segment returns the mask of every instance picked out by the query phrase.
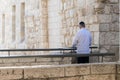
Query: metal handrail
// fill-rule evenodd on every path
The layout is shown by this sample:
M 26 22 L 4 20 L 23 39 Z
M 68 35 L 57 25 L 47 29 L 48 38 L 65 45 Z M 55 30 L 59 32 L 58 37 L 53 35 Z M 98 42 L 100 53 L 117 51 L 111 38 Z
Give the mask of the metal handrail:
M 72 50 L 76 50 L 76 48 L 48 48 L 50 49 L 44 48 L 46 49 L 0 49 L 0 52 L 13 51 L 59 51 Z
M 10 52 L 15 52 L 18 51 L 16 52 L 28 51 L 26 52 L 33 51 L 60 51 L 60 53 L 64 53 L 64 51 L 69 51 L 73 52 L 78 49 L 74 47 L 70 47 L 68 48 L 50 48 L 36 49 L 0 49 L 0 52 L 8 52 L 9 57 L 10 56 Z M 91 53 L 92 53 L 92 49 L 95 48 L 99 48 L 95 46 L 90 46 L 89 48 L 91 49 Z
M 13 51 L 59 51 L 72 50 L 76 50 L 78 48 L 73 47 L 69 47 L 67 48 L 49 48 L 37 49 L 0 49 L 0 52 Z M 99 48 L 96 46 L 91 46 L 88 48 L 92 49 Z
M 88 53 L 84 54 L 86 53 L 82 54 L 83 53 L 77 54 L 73 54 L 74 52 L 74 50 L 78 49 L 76 48 L 71 47 L 67 48 L 50 48 L 46 49 L 48 48 L 44 49 L 0 49 L 0 52 L 8 52 L 9 56 L 0 56 L 0 58 L 21 58 L 25 57 L 23 58 L 32 57 L 38 57 L 47 58 L 51 57 L 49 58 L 60 57 L 84 57 L 88 56 L 88 57 L 92 56 L 96 56 L 100 57 L 101 56 L 102 57 L 102 61 L 103 61 L 103 57 L 106 56 L 115 56 L 115 54 L 113 53 L 99 53 L 99 54 L 94 52 L 93 54 L 92 49 L 95 49 L 99 47 L 95 46 L 90 46 L 89 48 L 91 49 L 91 53 Z M 30 55 L 16 56 L 10 56 L 10 52 L 13 51 L 13 52 L 16 51 L 63 51 L 63 53 L 65 54 L 51 54 L 47 55 L 49 54 L 45 55 Z M 72 51 L 70 52 L 64 52 L 65 51 Z M 100 58 L 99 59 L 100 61 Z
M 0 58 L 20 58 L 25 57 L 23 58 L 28 57 L 39 57 L 46 58 L 51 57 L 49 58 L 60 57 L 85 57 L 90 56 L 88 57 L 93 56 L 104 56 L 102 57 L 107 56 L 115 56 L 115 54 L 113 53 L 98 53 L 100 54 L 96 53 L 91 54 L 89 53 L 82 53 L 78 54 L 72 53 L 67 53 L 63 54 L 53 54 L 39 55 L 28 55 L 14 56 L 0 56 Z

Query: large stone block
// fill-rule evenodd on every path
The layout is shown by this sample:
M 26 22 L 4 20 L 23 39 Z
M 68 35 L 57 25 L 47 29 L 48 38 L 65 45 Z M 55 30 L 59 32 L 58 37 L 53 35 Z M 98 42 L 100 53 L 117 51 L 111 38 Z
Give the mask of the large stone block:
M 119 38 L 119 36 L 118 32 L 106 32 L 103 38 L 104 38 L 105 42 L 104 43 L 108 45 L 117 45 L 119 41 L 118 36 Z
M 29 79 L 33 78 L 31 79 L 38 78 L 48 78 L 51 77 L 49 78 L 58 77 L 64 77 L 64 68 L 56 67 L 51 67 L 47 68 L 46 66 L 46 68 L 42 68 L 38 67 L 39 68 L 29 68 L 24 70 L 24 77 L 25 79 Z
M 99 45 L 99 32 L 94 32 L 94 37 L 91 39 L 94 40 L 94 44 L 97 45 Z
M 115 23 L 110 23 L 110 27 L 109 25 L 110 28 L 110 31 L 113 31 L 118 32 L 119 30 L 119 22 L 113 22 Z
M 55 61 L 59 62 L 62 61 L 63 58 L 51 58 L 53 59 L 51 60 L 57 62 Z
M 99 23 L 110 23 L 111 21 L 111 15 L 101 14 L 100 15 L 99 13 L 98 18 Z
M 28 65 L 59 65 L 60 63 L 56 61 L 54 62 L 47 61 L 49 62 L 45 61 L 43 62 L 31 63 Z
M 113 22 L 119 22 L 119 14 L 112 14 L 111 17 L 111 22 L 115 23 Z M 118 10 L 119 10 L 119 9 L 118 8 Z
M 36 62 L 41 62 L 48 61 L 52 61 L 52 59 L 50 58 L 36 58 Z
M 3 68 L 5 69 L 1 69 L 0 78 L 2 80 L 9 80 L 22 79 L 23 77 L 23 70 L 21 69 L 9 69 L 5 68 L 7 69 Z
M 107 74 L 109 75 L 92 75 L 84 76 L 84 80 L 115 80 L 115 75 Z
M 73 66 L 65 67 L 65 76 L 71 76 L 82 75 L 86 75 L 90 74 L 90 65 L 80 65 L 78 66 Z
M 100 32 L 99 34 L 100 38 L 99 39 L 100 43 L 98 44 L 103 45 L 105 44 L 105 32 Z
M 117 45 L 115 46 L 110 46 L 109 51 L 109 52 L 117 54 L 116 55 L 116 56 L 120 55 L 118 54 L 119 52 L 119 46 Z M 117 58 L 118 57 L 116 57 L 116 58 Z
M 100 39 L 100 44 L 103 45 L 118 45 L 119 39 L 118 40 L 119 35 L 118 32 L 100 32 L 100 37 L 99 41 Z
M 113 74 L 111 73 L 115 74 L 116 72 L 116 65 L 114 64 L 95 64 L 91 65 L 91 74 L 100 74 L 98 75 L 103 74 Z
M 99 31 L 99 24 L 92 24 L 94 25 L 90 25 L 90 31 Z
M 119 4 L 118 3 L 116 4 L 111 5 L 111 11 L 110 12 L 112 13 L 119 14 Z
M 6 59 L 2 59 L 2 62 L 6 64 L 7 63 L 15 63 L 19 62 L 18 59 L 12 58 L 4 58 Z
M 19 62 L 24 62 L 22 63 L 27 62 L 35 62 L 35 58 L 19 58 Z
M 101 32 L 102 31 L 109 31 L 110 29 L 110 25 L 108 24 L 100 24 L 99 28 Z
M 3 63 L 3 61 L 4 60 L 0 59 L 0 63 Z
M 110 14 L 111 10 L 110 5 L 105 5 L 104 12 L 106 14 Z

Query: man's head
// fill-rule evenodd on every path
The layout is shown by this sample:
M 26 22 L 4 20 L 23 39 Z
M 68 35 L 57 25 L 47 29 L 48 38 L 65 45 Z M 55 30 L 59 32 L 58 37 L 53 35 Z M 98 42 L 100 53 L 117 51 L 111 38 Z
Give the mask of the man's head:
M 79 24 L 80 29 L 83 28 L 85 28 L 85 24 L 82 20 Z

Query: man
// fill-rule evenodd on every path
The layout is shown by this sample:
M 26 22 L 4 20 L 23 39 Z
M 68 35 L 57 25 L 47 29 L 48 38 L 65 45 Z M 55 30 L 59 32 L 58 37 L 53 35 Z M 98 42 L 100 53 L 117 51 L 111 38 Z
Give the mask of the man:
M 73 41 L 72 47 L 76 47 L 77 48 L 76 52 L 78 53 L 76 54 L 89 54 L 90 52 L 89 46 L 90 47 L 91 46 L 91 42 L 92 40 L 90 32 L 85 28 L 85 23 L 84 22 L 80 22 L 79 25 L 80 30 L 79 30 L 75 36 L 74 40 Z M 77 63 L 89 63 L 89 57 L 77 57 Z

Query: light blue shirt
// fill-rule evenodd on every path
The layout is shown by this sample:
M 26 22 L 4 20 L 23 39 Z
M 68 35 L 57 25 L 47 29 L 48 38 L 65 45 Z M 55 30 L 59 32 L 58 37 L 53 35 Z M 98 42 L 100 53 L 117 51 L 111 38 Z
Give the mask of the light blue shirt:
M 79 54 L 86 54 L 90 53 L 90 49 L 89 48 L 91 45 L 92 40 L 91 35 L 91 33 L 85 28 L 83 28 L 79 30 L 75 36 L 75 38 L 74 38 L 72 46 L 75 47 L 77 47 L 77 51 L 75 51 Z

